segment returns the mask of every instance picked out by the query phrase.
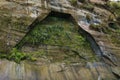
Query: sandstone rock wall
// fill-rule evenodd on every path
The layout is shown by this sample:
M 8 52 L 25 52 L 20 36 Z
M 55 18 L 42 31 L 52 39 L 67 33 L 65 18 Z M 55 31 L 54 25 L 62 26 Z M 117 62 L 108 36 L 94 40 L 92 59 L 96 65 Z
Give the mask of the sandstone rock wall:
M 29 27 L 33 25 L 30 24 L 35 23 L 37 22 L 35 21 L 40 21 L 46 17 L 50 12 L 50 11 L 54 11 L 64 13 L 71 14 L 81 28 L 87 32 L 91 35 L 92 35 L 99 47 L 102 52 L 103 58 L 107 64 L 111 65 L 115 66 L 113 65 L 119 66 L 119 59 L 115 57 L 117 56 L 120 57 L 120 48 L 115 46 L 110 42 L 108 36 L 103 33 L 91 30 L 89 27 L 90 24 L 86 22 L 86 15 L 90 15 L 93 17 L 92 22 L 95 23 L 93 22 L 97 19 L 99 23 L 102 23 L 107 20 L 107 19 L 111 14 L 108 10 L 102 10 L 102 13 L 96 10 L 97 14 L 95 14 L 86 10 L 71 6 L 70 2 L 67 0 L 48 0 L 50 1 L 44 0 L 18 0 L 1 0 L 0 3 L 0 52 L 7 52 L 13 47 L 20 41 L 22 40 L 22 39 L 29 30 Z M 106 16 L 106 11 L 107 11 L 108 14 Z M 101 14 L 104 13 L 105 13 L 105 14 Z M 105 56 L 106 58 L 104 58 Z M 107 58 L 107 60 L 105 59 Z
M 97 63 L 91 64 L 93 63 L 87 63 L 87 66 L 85 67 L 81 66 L 81 64 L 77 63 L 79 64 L 65 65 L 64 63 L 60 64 L 59 63 L 53 64 L 49 64 L 41 65 L 41 63 L 38 63 L 36 64 L 24 62 L 20 64 L 15 64 L 17 63 L 6 61 L 7 60 L 3 61 L 0 61 L 1 65 L 0 63 L 0 79 L 3 80 L 97 80 L 101 79 L 108 80 L 116 80 L 114 75 L 109 71 L 110 69 L 111 68 L 106 68 L 106 66 L 102 63 Z

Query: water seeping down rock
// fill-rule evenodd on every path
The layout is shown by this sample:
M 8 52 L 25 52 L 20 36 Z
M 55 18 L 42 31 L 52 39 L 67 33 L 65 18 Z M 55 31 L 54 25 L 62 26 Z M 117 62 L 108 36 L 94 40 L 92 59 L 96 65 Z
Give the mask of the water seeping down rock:
M 112 13 L 106 9 L 100 7 L 96 5 L 94 8 L 93 12 L 90 11 L 80 7 L 84 3 L 78 2 L 75 4 L 78 6 L 72 6 L 70 0 L 19 0 L 1 0 L 0 3 L 0 52 L 3 53 L 7 53 L 22 40 L 25 35 L 29 32 L 30 28 L 30 27 L 34 27 L 35 24 L 41 21 L 47 17 L 52 11 L 62 13 L 69 14 L 72 16 L 83 32 L 84 36 L 86 36 L 92 47 L 97 56 L 101 59 L 101 62 L 96 62 L 92 63 L 88 62 L 86 63 L 86 67 L 80 66 L 80 64 L 73 64 L 68 66 L 64 64 L 50 64 L 42 66 L 39 65 L 41 64 L 35 63 L 34 65 L 30 65 L 34 63 L 30 63 L 24 62 L 22 64 L 18 64 L 4 60 L 0 61 L 0 71 L 1 69 L 0 76 L 0 80 L 15 80 L 13 79 L 22 80 L 47 80 L 45 79 L 52 80 L 57 80 L 55 79 L 62 80 L 102 80 L 100 79 L 109 80 L 118 80 L 120 76 L 120 59 L 119 61 L 120 55 L 120 47 L 113 44 L 112 43 L 109 34 L 105 34 L 105 33 L 101 31 L 97 31 L 90 28 L 90 24 L 96 24 L 107 23 L 108 18 L 112 15 Z M 92 18 L 87 21 L 88 17 L 87 19 L 88 14 Z M 89 75 L 83 75 L 87 73 Z

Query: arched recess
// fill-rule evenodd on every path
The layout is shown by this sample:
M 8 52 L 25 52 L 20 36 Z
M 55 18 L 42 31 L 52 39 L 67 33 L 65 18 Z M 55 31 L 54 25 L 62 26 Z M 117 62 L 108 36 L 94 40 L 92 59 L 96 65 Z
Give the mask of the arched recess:
M 80 33 L 81 34 L 85 37 L 90 44 L 92 48 L 92 50 L 96 53 L 94 54 L 101 55 L 102 52 L 101 51 L 99 47 L 92 36 L 87 32 L 81 28 L 81 27 L 77 25 L 78 27 L 77 28 L 79 29 Z M 52 15 L 56 16 L 59 17 L 57 16 L 64 18 L 69 18 L 69 20 L 70 20 L 76 24 L 77 24 L 77 23 L 74 18 L 73 18 L 71 14 L 62 13 L 58 12 L 51 11 L 49 14 L 50 15 L 46 15 L 48 16 L 41 21 L 42 22 L 43 21 L 48 17 Z M 39 19 L 37 19 L 28 27 L 29 29 L 29 31 L 24 37 L 15 47 L 19 48 L 19 47 L 23 46 L 25 42 L 24 39 L 34 28 L 34 26 L 38 24 L 40 22 Z

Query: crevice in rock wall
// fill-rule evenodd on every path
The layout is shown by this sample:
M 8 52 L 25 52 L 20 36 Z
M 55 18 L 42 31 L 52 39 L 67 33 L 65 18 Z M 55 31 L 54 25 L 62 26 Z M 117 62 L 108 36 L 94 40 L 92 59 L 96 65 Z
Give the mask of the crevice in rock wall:
M 81 28 L 79 27 L 81 31 L 82 29 L 82 31 L 84 35 L 90 43 L 92 48 L 96 55 L 100 56 L 101 58 L 103 55 L 103 54 L 99 46 L 96 42 L 92 36 L 93 35 L 91 35 L 87 32 Z

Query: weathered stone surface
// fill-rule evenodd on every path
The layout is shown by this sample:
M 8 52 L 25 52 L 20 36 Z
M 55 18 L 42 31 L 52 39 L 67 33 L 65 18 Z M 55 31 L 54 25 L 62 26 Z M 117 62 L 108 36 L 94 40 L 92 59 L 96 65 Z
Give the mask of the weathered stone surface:
M 16 64 L 16 63 L 5 60 L 1 60 L 3 61 L 0 61 L 0 80 L 98 80 L 102 79 L 107 80 L 116 80 L 114 75 L 108 70 L 110 68 L 106 68 L 105 65 L 105 64 L 97 62 L 95 63 L 89 63 L 88 62 L 87 67 L 81 66 L 81 64 L 77 63 L 72 64 L 68 65 L 67 65 L 63 63 L 59 64 L 61 63 L 55 63 L 49 64 L 51 63 L 46 64 L 34 63 L 23 62 L 20 64 Z
M 104 23 L 111 14 L 109 11 L 103 10 L 102 11 L 102 12 L 99 12 L 99 10 L 101 11 L 101 8 L 95 8 L 95 11 L 97 14 L 92 13 L 83 9 L 81 9 L 71 6 L 70 2 L 67 0 L 26 0 L 28 1 L 24 0 L 0 0 L 0 52 L 9 52 L 10 49 L 15 46 L 18 42 L 22 40 L 22 39 L 29 30 L 29 25 L 31 28 L 33 24 L 39 21 L 40 21 L 46 17 L 50 12 L 50 11 L 54 11 L 64 13 L 71 14 L 71 15 L 76 21 L 80 27 L 81 28 L 93 37 L 98 46 L 98 48 L 100 48 L 99 54 L 100 54 L 108 59 L 108 61 L 104 61 L 109 64 L 109 60 L 111 63 L 111 60 L 113 64 L 119 67 L 120 61 L 119 59 L 120 55 L 120 48 L 118 47 L 117 47 L 110 42 L 109 39 L 106 34 L 92 30 L 91 30 L 89 26 L 91 24 L 86 21 L 86 15 L 90 14 L 89 15 L 93 18 L 90 23 L 94 23 L 96 19 L 97 19 L 99 23 Z M 97 71 L 95 71 L 96 69 L 95 67 L 93 70 L 91 69 L 95 77 L 95 80 L 102 77 L 100 76 L 102 75 L 98 75 Z M 72 74 L 73 72 L 70 74 L 66 72 L 67 80 L 71 77 L 72 80 L 75 80 L 75 76 L 73 79 Z M 46 75 L 48 76 L 49 73 L 48 73 L 45 68 L 45 75 L 43 72 L 43 80 L 46 79 L 45 76 Z M 82 75 L 82 76 L 84 80 L 89 80 L 89 78 L 86 79 L 85 75 L 83 75 L 81 74 L 82 70 L 78 72 Z M 88 76 L 92 78 L 91 75 L 91 74 L 88 70 L 84 69 L 85 73 L 88 72 L 89 74 Z M 28 77 L 30 73 L 31 75 L 32 73 L 32 71 L 31 70 L 29 74 L 28 72 Z M 78 76 L 78 80 L 82 77 Z M 101 14 L 104 19 L 101 19 Z M 54 79 L 50 79 L 52 80 L 56 80 L 56 78 Z M 5 79 L 2 76 L 3 80 Z M 20 74 L 17 75 L 21 75 L 21 72 Z M 106 69 L 102 70 L 105 71 L 105 70 Z M 16 75 L 15 72 L 14 75 Z M 46 78 L 49 79 L 49 77 Z M 118 58 L 115 57 L 117 56 Z M 112 75 L 111 72 L 110 74 Z M 11 80 L 13 79 L 12 77 Z M 28 79 L 29 80 L 30 80 L 30 78 Z M 5 74 L 7 74 L 6 72 Z M 33 80 L 35 79 L 33 79 L 31 78 Z M 52 75 L 53 77 L 53 74 Z
M 119 77 L 120 77 L 120 68 L 118 67 L 112 67 L 112 72 Z

